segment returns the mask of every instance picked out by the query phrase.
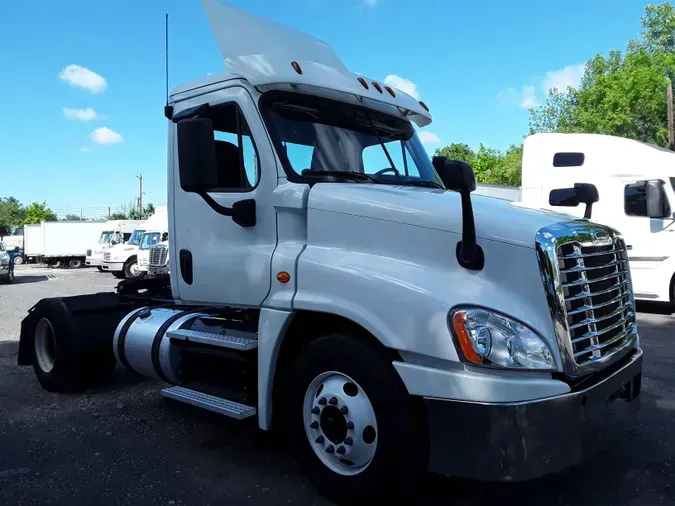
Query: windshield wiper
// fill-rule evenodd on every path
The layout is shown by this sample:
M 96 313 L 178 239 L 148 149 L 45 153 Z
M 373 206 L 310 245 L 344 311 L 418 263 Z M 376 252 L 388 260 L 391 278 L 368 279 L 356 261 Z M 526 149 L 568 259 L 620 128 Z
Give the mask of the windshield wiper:
M 303 171 L 302 174 L 304 176 L 326 176 L 341 177 L 347 179 L 358 181 L 368 181 L 376 183 L 381 183 L 370 175 L 354 171 L 323 170 L 318 171 Z
M 407 181 L 400 183 L 404 185 L 423 187 L 442 189 L 446 190 L 445 187 L 434 181 L 424 180 L 418 181 Z

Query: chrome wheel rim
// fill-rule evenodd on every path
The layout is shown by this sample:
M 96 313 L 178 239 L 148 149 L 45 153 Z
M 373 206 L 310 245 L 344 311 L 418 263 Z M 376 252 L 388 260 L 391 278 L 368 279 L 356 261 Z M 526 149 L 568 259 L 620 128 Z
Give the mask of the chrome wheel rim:
M 23 261 L 22 257 L 18 256 L 14 258 L 14 261 L 15 265 L 19 265 L 23 264 Z
M 320 374 L 310 384 L 306 392 L 303 405 L 303 419 L 305 431 L 311 447 L 323 464 L 334 472 L 343 475 L 353 476 L 363 472 L 370 464 L 375 456 L 379 434 L 374 408 L 367 395 L 358 383 L 343 373 L 331 371 Z
M 34 341 L 35 350 L 35 354 L 38 365 L 43 372 L 48 373 L 55 367 L 56 343 L 53 327 L 47 318 L 41 318 L 36 326 Z
M 138 277 L 141 273 L 142 272 L 140 268 L 139 267 L 137 262 L 133 262 L 135 263 L 132 263 L 129 270 L 131 275 L 134 277 Z

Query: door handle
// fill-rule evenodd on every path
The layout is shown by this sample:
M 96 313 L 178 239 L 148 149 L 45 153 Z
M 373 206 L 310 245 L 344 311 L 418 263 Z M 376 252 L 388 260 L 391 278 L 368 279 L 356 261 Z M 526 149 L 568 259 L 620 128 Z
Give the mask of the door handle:
M 632 250 L 633 248 L 633 246 L 631 245 L 627 245 L 626 248 L 628 250 Z

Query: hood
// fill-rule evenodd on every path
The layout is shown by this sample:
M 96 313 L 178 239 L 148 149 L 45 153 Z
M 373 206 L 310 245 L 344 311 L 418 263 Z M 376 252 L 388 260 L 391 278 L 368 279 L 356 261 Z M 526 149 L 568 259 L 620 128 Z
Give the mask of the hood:
M 308 208 L 312 209 L 396 222 L 409 225 L 423 227 L 461 234 L 462 224 L 460 195 L 456 192 L 416 187 L 350 183 L 320 183 L 313 186 L 309 197 Z M 553 223 L 571 221 L 570 216 L 554 212 L 522 208 L 506 200 L 476 195 L 471 195 L 475 219 L 477 236 L 481 239 L 502 242 L 529 248 L 535 248 L 535 237 L 538 230 Z

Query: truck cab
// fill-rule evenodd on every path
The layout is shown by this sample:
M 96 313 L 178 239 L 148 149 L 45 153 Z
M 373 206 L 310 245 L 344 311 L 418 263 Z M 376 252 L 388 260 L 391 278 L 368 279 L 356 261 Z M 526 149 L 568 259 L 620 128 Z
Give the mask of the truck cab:
M 116 277 L 120 279 L 138 277 L 141 273 L 137 266 L 137 255 L 142 237 L 145 232 L 143 221 L 137 226 L 140 228 L 135 228 L 126 242 L 113 245 L 103 251 L 103 258 L 100 270 L 110 272 Z
M 564 214 L 520 208 L 503 199 L 471 196 L 477 185 L 470 165 L 426 154 L 415 129 L 433 121 L 428 105 L 378 80 L 351 73 L 326 42 L 215 0 L 201 1 L 228 71 L 175 88 L 164 111 L 168 121 L 168 225 L 171 276 L 122 281 L 115 292 L 40 301 L 23 320 L 18 363 L 33 366 L 42 387 L 56 392 L 81 388 L 106 381 L 117 361 L 135 372 L 167 382 L 163 396 L 238 419 L 253 418 L 262 431 L 278 426 L 310 481 L 324 494 L 343 503 L 411 501 L 425 471 L 483 480 L 520 481 L 558 471 L 590 457 L 638 408 L 642 360 L 626 246 L 618 230 Z
M 133 231 L 141 221 L 135 220 L 109 220 L 106 224 L 105 228 L 102 232 L 96 244 L 86 251 L 85 265 L 90 266 L 95 266 L 102 272 L 103 256 L 103 251 L 117 244 L 124 244 L 129 240 Z
M 151 247 L 149 251 L 149 259 L 148 274 L 149 276 L 168 275 L 170 272 L 169 262 L 170 264 L 169 248 L 168 233 L 167 235 L 167 240 L 159 243 Z
M 166 248 L 168 244 L 168 231 L 165 229 L 158 229 L 156 230 L 149 230 L 144 233 L 139 246 L 138 257 L 138 268 L 143 274 L 147 274 L 150 268 L 150 264 L 152 253 L 155 247 L 162 245 Z
M 630 262 L 635 297 L 639 299 L 675 303 L 675 256 L 671 255 L 675 248 L 675 153 L 665 149 L 630 139 L 598 134 L 537 134 L 527 138 L 524 143 L 522 205 L 562 211 L 562 207 L 554 207 L 549 200 L 550 190 L 572 186 L 576 183 L 591 183 L 597 187 L 600 199 L 592 208 L 592 219 L 621 231 L 626 241 Z M 583 216 L 583 208 L 568 208 L 564 211 L 574 216 Z

